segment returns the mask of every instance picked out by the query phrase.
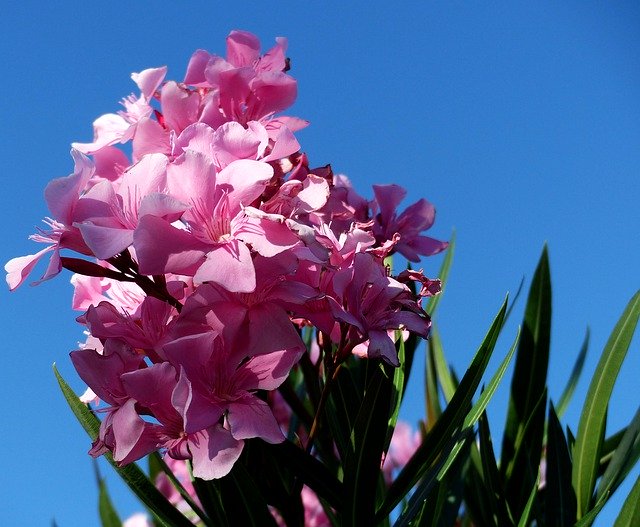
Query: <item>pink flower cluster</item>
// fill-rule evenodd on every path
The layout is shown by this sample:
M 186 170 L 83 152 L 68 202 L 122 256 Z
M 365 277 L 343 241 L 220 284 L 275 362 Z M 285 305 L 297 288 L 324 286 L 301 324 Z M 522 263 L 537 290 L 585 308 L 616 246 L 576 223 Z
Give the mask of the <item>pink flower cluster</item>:
M 205 479 L 220 478 L 229 472 L 248 438 L 260 438 L 273 444 L 285 439 L 265 395 L 281 386 L 306 349 L 301 336 L 302 328 L 312 326 L 336 365 L 354 353 L 398 365 L 394 336 L 397 329 L 427 337 L 431 322 L 421 306 L 421 297 L 437 293 L 440 284 L 413 270 L 392 278 L 383 260 L 396 251 L 412 261 L 442 251 L 447 244 L 420 234 L 434 222 L 434 207 L 423 198 L 399 214 L 397 209 L 406 192 L 397 185 L 374 185 L 375 200 L 368 201 L 357 194 L 344 176 L 334 176 L 329 166 L 312 170 L 293 133 L 308 124 L 299 118 L 279 115 L 296 100 L 297 83 L 288 73 L 285 38 L 262 56 L 256 36 L 236 30 L 227 37 L 227 59 L 199 50 L 191 58 L 183 82 L 165 81 L 166 67 L 149 69 L 131 75 L 141 93 L 124 98 L 122 111 L 97 118 L 92 143 L 73 143 L 74 173 L 52 181 L 44 192 L 52 216 L 45 220 L 47 227 L 30 238 L 47 246 L 38 253 L 10 260 L 5 267 L 11 290 L 23 283 L 42 257 L 51 255 L 41 281 L 53 277 L 64 268 L 74 271 L 74 307 L 85 312 L 78 319 L 90 334 L 84 347 L 71 353 L 73 364 L 96 398 L 105 403 L 99 436 L 90 452 L 95 456 L 109 451 L 123 465 L 160 449 L 176 460 L 191 460 L 194 476 Z M 61 256 L 64 248 L 85 257 Z M 409 282 L 417 282 L 420 292 L 413 295 Z

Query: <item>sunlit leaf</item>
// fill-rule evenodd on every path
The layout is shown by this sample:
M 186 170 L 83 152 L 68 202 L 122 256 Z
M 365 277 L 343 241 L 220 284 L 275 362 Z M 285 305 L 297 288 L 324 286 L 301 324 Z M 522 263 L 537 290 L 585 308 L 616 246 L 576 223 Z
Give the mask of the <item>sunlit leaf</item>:
M 631 491 L 627 497 L 617 518 L 614 524 L 614 527 L 637 527 L 640 523 L 640 477 L 638 477 Z
M 597 501 L 607 494 L 613 494 L 629 472 L 635 465 L 640 454 L 640 409 L 638 409 L 634 417 L 625 432 L 613 454 L 609 463 L 598 485 L 596 496 Z
M 638 291 L 629 302 L 611 334 L 606 344 L 589 387 L 581 415 L 573 453 L 573 463 L 572 480 L 577 499 L 578 518 L 582 517 L 590 509 L 600 458 L 600 451 L 606 423 L 606 414 L 610 397 L 622 363 L 626 355 L 640 315 L 640 291 Z

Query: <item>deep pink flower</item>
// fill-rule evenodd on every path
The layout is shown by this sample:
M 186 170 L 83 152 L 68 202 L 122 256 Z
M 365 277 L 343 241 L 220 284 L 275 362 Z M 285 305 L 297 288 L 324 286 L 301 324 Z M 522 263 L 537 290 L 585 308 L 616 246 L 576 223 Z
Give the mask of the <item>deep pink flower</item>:
M 346 308 L 335 313 L 336 317 L 349 325 L 349 336 L 353 344 L 369 340 L 367 354 L 368 358 L 381 358 L 395 366 L 399 364 L 395 346 L 387 331 L 393 329 L 406 329 L 426 338 L 430 328 L 430 321 L 427 315 L 420 309 L 408 288 L 387 275 L 384 266 L 368 253 L 356 253 L 352 267 L 339 271 L 334 278 L 334 287 Z
M 395 250 L 414 263 L 420 261 L 420 255 L 429 256 L 436 254 L 446 249 L 449 244 L 420 234 L 431 227 L 435 218 L 435 208 L 426 199 L 421 199 L 409 207 L 399 215 L 395 212 L 397 207 L 406 195 L 406 191 L 398 185 L 393 184 L 389 185 L 373 185 L 376 201 L 380 211 L 375 217 L 375 222 L 373 226 L 373 231 L 379 243 L 392 239 L 395 234 L 399 234 L 400 238 L 395 246 Z

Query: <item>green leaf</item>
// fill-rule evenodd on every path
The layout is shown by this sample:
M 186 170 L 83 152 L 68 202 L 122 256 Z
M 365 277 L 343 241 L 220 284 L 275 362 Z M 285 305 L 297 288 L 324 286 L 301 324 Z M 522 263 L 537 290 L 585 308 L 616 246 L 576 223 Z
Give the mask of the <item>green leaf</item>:
M 584 365 L 588 348 L 590 336 L 590 330 L 587 328 L 584 340 L 573 368 L 569 379 L 562 393 L 557 406 L 557 416 L 561 417 L 564 413 L 571 399 L 576 387 Z
M 360 407 L 362 399 L 362 395 L 358 388 L 353 369 L 350 364 L 345 364 L 339 371 L 334 383 L 327 401 L 327 411 L 323 413 L 331 433 L 331 437 L 335 443 L 341 459 L 345 459 L 349 450 L 349 443 L 351 432 L 354 428 L 358 410 Z
M 637 527 L 640 523 L 640 477 L 638 477 L 630 493 L 627 497 L 617 518 L 614 524 L 614 527 Z
M 439 272 L 438 277 L 441 281 L 441 293 L 430 298 L 426 305 L 425 311 L 431 316 L 433 316 L 442 296 L 444 293 L 453 259 L 456 242 L 456 232 L 454 230 L 450 239 L 446 254 Z
M 452 437 L 456 436 L 461 428 L 468 413 L 473 396 L 481 380 L 496 343 L 499 334 L 501 330 L 508 300 L 505 299 L 489 330 L 451 400 L 440 418 L 390 487 L 383 503 L 378 512 L 377 518 L 387 516 L 416 483 L 421 479 L 441 453 Z
M 327 469 L 322 463 L 299 447 L 289 441 L 285 441 L 276 445 L 269 445 L 269 450 L 273 452 L 280 464 L 284 466 L 316 493 L 320 499 L 326 500 L 334 509 L 339 510 L 343 508 L 345 496 L 345 491 L 342 483 L 332 474 Z
M 398 418 L 401 404 L 403 399 L 401 395 L 404 393 L 405 385 L 405 344 L 400 331 L 396 331 L 397 345 L 396 345 L 398 356 L 399 366 L 393 369 L 393 380 L 392 384 L 390 405 L 391 409 L 391 414 L 388 421 L 387 432 L 383 448 L 383 453 L 387 452 L 389 448 L 393 434 Z
M 169 527 L 193 527 L 192 523 L 179 512 L 155 487 L 134 462 L 119 468 L 108 452 L 105 457 L 124 481 L 138 497 L 149 509 L 155 517 L 159 525 Z M 53 370 L 64 397 L 80 423 L 93 441 L 97 437 L 100 425 L 99 419 L 79 399 L 60 374 L 54 363 Z
M 485 496 L 485 504 L 491 511 L 491 525 L 498 527 L 513 525 L 513 521 L 509 513 L 506 501 L 504 498 L 504 490 L 502 481 L 498 469 L 491 438 L 489 423 L 485 412 L 484 411 L 479 420 L 479 453 L 482 464 L 482 471 L 484 487 L 486 488 Z
M 576 493 L 578 518 L 582 518 L 590 508 L 598 470 L 602 440 L 606 424 L 606 413 L 610 397 L 622 363 L 626 355 L 640 315 L 640 290 L 631 299 L 611 334 L 606 344 L 589 387 L 579 423 L 573 454 L 572 482 Z
M 604 506 L 607 500 L 605 499 L 596 503 L 595 507 L 587 512 L 581 519 L 577 521 L 574 527 L 588 527 L 592 524 L 596 517 Z
M 627 428 L 606 469 L 598 485 L 596 496 L 596 500 L 600 499 L 605 495 L 612 495 L 618 487 L 624 480 L 629 471 L 634 467 L 640 455 L 640 407 L 631 422 Z
M 487 406 L 503 377 L 506 370 L 515 351 L 519 336 L 519 331 L 510 350 L 487 386 L 466 416 L 463 422 L 463 429 L 472 428 L 485 411 Z M 459 454 L 463 446 L 463 443 L 458 443 L 452 450 L 441 471 L 440 477 L 443 477 L 446 472 Z
M 102 527 L 121 527 L 122 524 L 118 514 L 114 507 L 109 495 L 104 479 L 100 478 L 98 483 L 99 487 L 99 515 Z
M 487 406 L 503 377 L 513 355 L 519 338 L 518 334 L 510 350 L 489 383 L 488 387 L 483 391 L 478 399 L 466 416 L 463 422 L 463 429 L 472 428 L 480 418 L 485 411 Z M 442 473 L 446 472 L 451 464 L 459 453 L 462 445 L 458 444 L 452 451 L 449 458 L 442 468 Z
M 277 527 L 276 522 L 269 510 L 266 502 L 249 473 L 242 463 L 236 463 L 230 473 L 219 481 L 223 501 L 230 525 L 240 525 L 249 527 Z
M 518 330 L 514 341 L 509 351 L 494 374 L 486 388 L 481 394 L 469 413 L 466 417 L 464 423 L 463 427 L 473 426 L 484 412 L 494 394 L 503 378 L 513 356 L 520 336 L 520 330 Z
M 407 527 L 416 521 L 414 520 L 422 514 L 426 504 L 434 495 L 437 499 L 442 482 L 448 473 L 442 471 L 445 459 L 449 459 L 451 451 L 458 445 L 462 444 L 464 448 L 468 447 L 473 436 L 472 429 L 466 429 L 451 438 L 444 447 L 443 454 L 427 472 L 416 488 L 409 500 L 406 507 L 394 525 L 394 527 Z
M 576 499 L 571 480 L 572 465 L 568 446 L 560 423 L 552 403 L 549 403 L 546 466 L 546 477 L 544 497 L 545 501 L 545 526 L 556 526 L 561 527 L 575 523 L 576 519 Z
M 435 324 L 433 323 L 428 341 L 428 346 L 429 354 L 433 357 L 433 361 L 435 365 L 435 369 L 438 380 L 442 389 L 445 401 L 449 404 L 457 388 L 457 384 L 455 381 L 445 357 L 439 333 Z
M 183 486 L 158 452 L 154 452 L 148 456 L 150 472 L 150 479 L 152 482 L 156 482 L 156 478 L 161 472 L 164 473 L 170 482 L 193 511 L 204 523 L 208 527 L 213 525 L 208 517 L 193 499 L 192 497 Z
M 546 382 L 548 366 L 551 323 L 552 295 L 548 254 L 546 244 L 535 271 L 529 291 L 511 386 L 507 417 L 502 443 L 500 471 L 504 481 L 506 496 L 511 513 L 517 518 L 521 516 L 528 498 L 528 490 L 534 485 L 542 452 L 546 406 L 546 400 L 541 400 L 540 395 L 546 391 Z M 534 513 L 536 503 L 534 499 Z
M 381 364 L 379 364 L 368 385 L 351 434 L 349 451 L 344 463 L 344 487 L 346 495 L 345 502 L 346 506 L 343 516 L 343 525 L 359 526 L 364 525 L 373 525 L 376 505 L 375 495 L 381 473 L 380 466 L 391 410 L 389 402 L 392 398 L 393 385 Z
M 529 496 L 523 509 L 521 517 L 518 523 L 518 527 L 528 527 L 530 523 L 533 505 L 538 491 L 539 481 L 540 477 L 538 473 L 531 490 Z
M 435 358 L 431 347 L 428 342 L 425 364 L 425 401 L 426 429 L 428 432 L 439 418 L 442 412 L 439 396 L 438 381 L 436 371 Z
M 537 477 L 542 456 L 547 396 L 547 389 L 545 388 L 540 395 L 538 400 L 532 411 L 528 421 L 524 425 L 521 434 L 516 440 L 516 449 L 512 461 L 514 469 L 504 483 L 507 502 L 509 509 L 514 517 L 521 517 L 528 498 L 527 490 L 528 486 L 520 486 L 518 482 L 525 481 L 533 484 Z M 537 517 L 539 513 L 538 500 L 534 498 L 532 513 Z
M 510 479 L 512 471 L 517 469 L 513 464 L 518 438 L 522 438 L 523 430 L 533 411 L 546 384 L 549 353 L 551 318 L 551 284 L 547 249 L 545 245 L 536 269 L 529 292 L 511 387 L 507 420 L 501 449 L 501 470 L 506 480 Z M 533 478 L 526 481 L 519 481 L 517 485 L 530 488 Z

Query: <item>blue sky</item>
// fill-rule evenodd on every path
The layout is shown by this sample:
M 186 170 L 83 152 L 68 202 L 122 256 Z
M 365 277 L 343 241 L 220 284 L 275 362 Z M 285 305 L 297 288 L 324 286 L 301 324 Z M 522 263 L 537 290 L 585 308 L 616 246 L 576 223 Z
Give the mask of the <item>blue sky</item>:
M 640 114 L 640 7 L 636 2 L 495 2 L 491 3 L 381 2 L 125 2 L 118 0 L 89 9 L 84 2 L 61 1 L 54 3 L 27 1 L 4 8 L 0 23 L 1 119 L 2 207 L 8 214 L 0 257 L 4 261 L 37 250 L 26 238 L 48 213 L 41 193 L 50 179 L 71 173 L 70 142 L 91 140 L 93 119 L 118 108 L 118 100 L 136 89 L 128 74 L 152 66 L 169 65 L 169 78 L 181 79 L 191 53 L 199 47 L 223 54 L 225 36 L 235 27 L 259 34 L 266 48 L 279 35 L 289 37 L 292 73 L 299 81 L 299 99 L 291 112 L 312 122 L 298 137 L 314 165 L 331 163 L 335 171 L 347 174 L 362 194 L 372 198 L 371 184 L 396 182 L 409 189 L 408 203 L 426 196 L 439 210 L 432 236 L 447 238 L 455 227 L 459 242 L 449 285 L 437 316 L 447 354 L 459 373 L 465 369 L 507 290 L 514 293 L 523 275 L 530 278 L 545 240 L 549 245 L 554 293 L 550 396 L 558 399 L 588 324 L 592 342 L 583 378 L 564 423 L 577 429 L 578 411 L 605 340 L 630 297 L 639 288 Z M 97 525 L 96 493 L 87 439 L 64 404 L 50 369 L 54 361 L 76 389 L 82 389 L 67 358 L 82 334 L 70 306 L 68 274 L 38 287 L 0 292 L 4 358 L 0 386 L 3 447 L 0 451 L 0 507 L 5 525 L 47 525 L 54 516 L 60 527 Z M 639 341 L 636 337 L 623 368 L 608 416 L 611 433 L 630 420 L 638 405 Z M 495 434 L 502 428 L 508 391 L 506 383 L 489 410 Z M 494 369 L 512 341 L 523 306 L 522 299 L 489 368 Z M 414 422 L 422 415 L 421 387 L 415 382 L 403 417 Z M 105 468 L 123 516 L 139 508 Z M 611 525 L 628 485 L 624 486 L 595 525 Z M 426 273 L 436 274 L 440 261 L 424 261 Z

